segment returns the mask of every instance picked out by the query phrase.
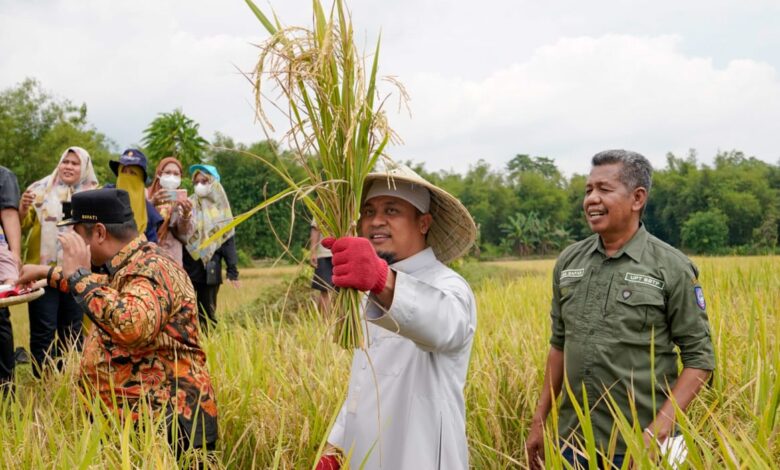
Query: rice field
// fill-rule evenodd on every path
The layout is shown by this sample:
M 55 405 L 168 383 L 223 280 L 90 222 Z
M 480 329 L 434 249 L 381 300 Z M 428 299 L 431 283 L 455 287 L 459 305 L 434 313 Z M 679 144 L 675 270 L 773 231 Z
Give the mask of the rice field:
M 292 267 L 243 270 L 240 290 L 224 284 L 220 293 L 221 324 L 205 342 L 211 374 L 217 392 L 220 415 L 220 442 L 211 466 L 215 468 L 311 468 L 347 386 L 350 355 L 332 343 L 332 327 L 314 311 L 304 272 Z M 711 388 L 696 400 L 681 428 L 691 450 L 683 468 L 775 468 L 780 460 L 778 409 L 780 402 L 780 347 L 777 342 L 780 331 L 780 257 L 696 258 L 707 301 L 719 368 Z M 467 389 L 468 432 L 472 466 L 478 469 L 525 468 L 523 443 L 539 392 L 548 345 L 550 281 L 553 260 L 461 264 L 459 268 L 471 281 L 479 303 L 479 320 Z M 18 367 L 16 400 L 0 403 L 0 468 L 172 468 L 176 463 L 164 437 L 151 422 L 139 427 L 126 426 L 111 418 L 86 414 L 87 399 L 76 392 L 76 356 L 72 353 L 63 372 L 51 374 L 44 383 L 32 381 L 27 364 Z M 27 342 L 26 310 L 16 308 L 12 314 L 18 346 Z M 548 458 L 549 468 L 563 468 L 559 458 Z M 636 463 L 643 468 L 653 467 L 649 460 L 640 458 Z M 627 438 L 636 445 L 638 435 Z

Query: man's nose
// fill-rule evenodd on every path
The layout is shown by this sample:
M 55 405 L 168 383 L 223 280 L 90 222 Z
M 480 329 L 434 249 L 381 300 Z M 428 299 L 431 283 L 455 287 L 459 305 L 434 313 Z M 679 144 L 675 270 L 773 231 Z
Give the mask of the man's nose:
M 380 213 L 377 213 L 371 218 L 370 223 L 371 226 L 381 226 L 385 225 L 386 221 L 386 219 L 384 215 Z
M 592 204 L 597 204 L 601 202 L 600 196 L 598 192 L 596 191 L 592 191 L 589 193 L 585 195 L 584 202 L 585 206 Z

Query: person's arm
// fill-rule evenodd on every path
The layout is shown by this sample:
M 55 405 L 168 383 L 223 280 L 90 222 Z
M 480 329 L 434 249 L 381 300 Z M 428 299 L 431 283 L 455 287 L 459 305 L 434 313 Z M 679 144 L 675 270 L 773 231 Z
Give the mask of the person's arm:
M 671 398 L 667 399 L 657 413 L 652 423 L 645 428 L 644 437 L 645 441 L 648 447 L 653 438 L 662 443 L 671 435 L 674 428 L 675 418 L 675 403 L 684 412 L 710 377 L 712 371 L 690 368 L 684 368 L 671 391 Z
M 551 409 L 561 391 L 565 370 L 564 350 L 565 346 L 565 325 L 563 320 L 561 302 L 560 277 L 563 255 L 556 263 L 552 274 L 551 321 L 551 332 L 550 343 L 551 347 L 548 353 L 542 389 L 526 440 L 526 452 L 530 468 L 535 470 L 543 468 L 540 463 L 544 458 L 544 424 Z
M 476 311 L 475 300 L 467 283 L 458 276 L 452 275 L 437 279 L 437 287 L 406 274 L 389 269 L 385 287 L 380 293 L 372 295 L 376 303 L 369 301 L 366 311 L 366 318 L 373 323 L 407 338 L 413 341 L 424 350 L 442 352 L 456 350 L 465 344 L 473 336 L 476 325 Z
M 179 240 L 187 240 L 195 230 L 195 223 L 192 211 L 192 203 L 187 199 L 176 202 L 176 209 L 173 216 L 174 219 L 173 230 Z
M 20 216 L 18 210 L 20 199 L 20 192 L 16 176 L 11 171 L 1 167 L 0 180 L 0 224 L 10 250 L 15 256 L 20 263 L 21 259 L 21 239 Z
M 650 432 L 645 432 L 645 440 L 648 444 L 653 437 L 662 442 L 673 432 L 675 417 L 673 400 L 683 412 L 708 381 L 715 367 L 714 350 L 712 343 L 703 290 L 698 280 L 698 269 L 692 264 L 678 271 L 680 279 L 675 279 L 670 286 L 667 317 L 673 342 L 679 347 L 683 369 L 671 391 L 671 397 L 665 401 L 653 420 L 646 428 Z
M 123 286 L 121 291 L 114 289 L 108 285 L 107 275 L 92 274 L 78 275 L 79 267 L 87 272 L 90 261 L 90 249 L 76 232 L 68 232 L 57 236 L 63 248 L 63 265 L 51 269 L 47 275 L 49 285 L 63 292 L 70 292 L 83 310 L 99 328 L 111 336 L 115 343 L 131 348 L 138 348 L 147 345 L 159 334 L 170 303 L 170 286 L 159 286 L 151 278 L 141 275 L 132 276 Z
M 168 303 L 168 297 L 157 290 L 151 280 L 142 276 L 136 276 L 123 286 L 121 292 L 109 287 L 107 275 L 91 274 L 75 279 L 65 279 L 60 268 L 54 268 L 49 276 L 49 285 L 64 292 L 69 292 L 94 323 L 111 336 L 115 343 L 131 348 L 138 348 L 149 344 L 160 332 Z
M 561 391 L 564 373 L 564 352 L 552 345 L 548 354 L 544 377 L 543 385 L 525 445 L 529 464 L 531 468 L 536 469 L 541 468 L 539 461 L 544 459 L 544 424 L 555 400 Z
M 310 232 L 309 244 L 310 252 L 310 264 L 315 267 L 317 266 L 317 247 L 321 239 L 321 235 L 318 229 L 314 226 L 312 226 Z
M 3 231 L 10 250 L 15 255 L 18 260 L 21 260 L 21 226 L 19 216 L 17 209 L 8 207 L 0 210 L 0 224 L 2 224 Z
M 238 287 L 239 272 L 238 269 L 238 259 L 235 241 L 235 237 L 234 236 L 226 240 L 220 248 L 221 253 L 227 265 L 227 279 L 236 287 Z
M 19 214 L 20 221 L 23 221 L 29 217 L 31 207 L 34 201 L 34 194 L 29 187 L 21 196 L 18 204 Z

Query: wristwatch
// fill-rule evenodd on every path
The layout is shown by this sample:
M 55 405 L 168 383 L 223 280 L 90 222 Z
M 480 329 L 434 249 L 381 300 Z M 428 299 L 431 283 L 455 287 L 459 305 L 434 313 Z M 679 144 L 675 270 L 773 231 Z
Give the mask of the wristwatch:
M 68 286 L 72 288 L 75 284 L 83 278 L 93 273 L 88 269 L 83 267 L 79 267 L 68 279 Z

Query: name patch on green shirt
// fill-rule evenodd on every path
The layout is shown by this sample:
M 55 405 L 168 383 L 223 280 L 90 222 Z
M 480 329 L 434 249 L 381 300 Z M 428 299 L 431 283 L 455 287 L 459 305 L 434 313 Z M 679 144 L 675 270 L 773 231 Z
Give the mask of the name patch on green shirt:
M 664 282 L 662 281 L 646 275 L 630 273 L 626 273 L 625 277 L 625 281 L 643 284 L 651 286 L 661 290 L 663 290 L 664 286 Z
M 568 278 L 580 278 L 584 276 L 585 269 L 581 269 L 573 269 L 565 270 L 561 271 L 560 280 L 562 280 Z

